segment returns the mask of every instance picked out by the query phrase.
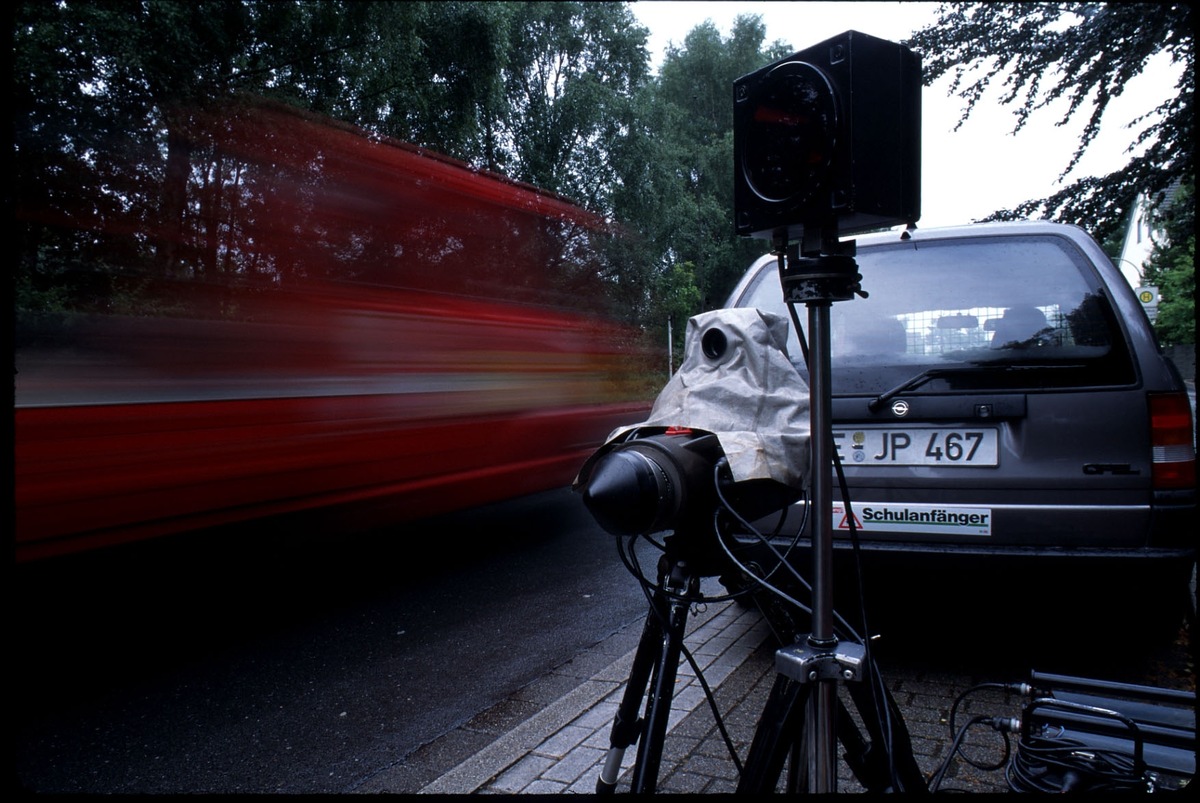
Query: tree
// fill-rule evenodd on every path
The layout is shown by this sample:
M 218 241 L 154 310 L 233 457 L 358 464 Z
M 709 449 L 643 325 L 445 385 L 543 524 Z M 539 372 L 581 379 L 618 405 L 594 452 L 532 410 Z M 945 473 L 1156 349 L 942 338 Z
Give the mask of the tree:
M 950 91 L 966 100 L 960 124 L 968 118 L 993 82 L 1002 85 L 1001 104 L 1015 104 L 1016 130 L 1020 130 L 1035 112 L 1065 97 L 1069 104 L 1060 124 L 1086 109 L 1087 119 L 1079 146 L 1059 177 L 1069 174 L 1097 135 L 1105 108 L 1153 58 L 1163 53 L 1183 68 L 1175 93 L 1146 116 L 1148 124 L 1129 149 L 1145 148 L 1122 168 L 1105 176 L 1080 178 L 1049 197 L 1029 200 L 1013 209 L 996 211 L 989 219 L 1010 219 L 1039 216 L 1082 224 L 1101 242 L 1122 227 L 1139 192 L 1153 194 L 1165 190 L 1172 182 L 1194 175 L 1193 150 L 1194 57 L 1191 6 L 1183 3 L 948 3 L 940 6 L 937 21 L 913 34 L 906 44 L 923 55 L 924 80 L 928 86 L 946 74 L 953 75 Z
M 579 274 L 597 271 L 611 303 L 631 322 L 651 327 L 719 305 L 763 244 L 735 237 L 732 222 L 732 81 L 790 51 L 784 44 L 763 48 L 764 28 L 759 17 L 741 17 L 726 40 L 711 23 L 699 26 L 667 57 L 661 75 L 651 81 L 646 32 L 623 2 L 396 2 L 213 0 L 184 4 L 168 0 L 116 0 L 110 3 L 24 1 L 14 11 L 14 198 L 17 209 L 19 302 L 26 308 L 107 310 L 118 294 L 133 300 L 147 283 L 210 281 L 234 276 L 278 283 L 304 272 L 281 252 L 274 261 L 244 255 L 231 240 L 267 222 L 273 146 L 283 165 L 293 164 L 288 137 L 264 127 L 255 171 L 226 146 L 234 130 L 253 128 L 256 104 L 264 99 L 430 149 L 571 198 L 614 223 L 600 262 L 562 257 L 558 290 L 595 286 Z M 307 213 L 324 193 L 318 159 L 305 169 L 287 172 L 296 199 L 292 243 L 318 243 L 331 253 L 366 252 L 370 237 L 326 231 Z M 563 231 L 561 255 L 585 247 Z
M 676 186 L 670 199 L 672 227 L 665 244 L 673 264 L 692 263 L 696 272 L 695 283 L 701 294 L 703 310 L 719 308 L 750 262 L 762 253 L 764 244 L 736 236 L 733 221 L 733 113 L 732 86 L 735 79 L 791 52 L 783 42 L 765 46 L 765 27 L 758 15 L 737 16 L 727 41 L 710 21 L 696 27 L 685 38 L 682 48 L 669 48 L 655 87 L 657 101 L 675 110 L 670 126 L 659 130 L 658 134 L 671 142 Z
M 1165 234 L 1165 240 L 1155 242 L 1146 265 L 1144 280 L 1146 284 L 1157 285 L 1161 296 L 1155 327 L 1161 342 L 1166 345 L 1195 344 L 1195 257 L 1194 182 L 1180 185 L 1173 195 L 1156 206 L 1159 227 Z
M 16 283 L 27 306 L 104 308 L 122 276 L 199 279 L 218 270 L 216 232 L 230 192 L 239 191 L 238 165 L 220 152 L 220 134 L 207 123 L 210 110 L 236 108 L 239 98 L 260 96 L 277 100 L 564 192 L 603 210 L 611 177 L 606 148 L 621 98 L 645 77 L 645 30 L 630 25 L 625 4 L 441 2 L 405 3 L 221 0 L 182 4 L 171 0 L 126 1 L 100 4 L 62 0 L 20 3 L 13 16 L 14 198 L 19 220 Z M 554 87 L 533 82 L 552 68 L 563 80 Z
M 733 223 L 732 86 L 734 79 L 792 51 L 780 42 L 764 48 L 765 28 L 757 14 L 738 17 L 727 40 L 710 21 L 690 30 L 682 45 L 669 49 L 659 74 L 636 94 L 623 125 L 624 134 L 613 146 L 618 169 L 613 196 L 614 215 L 626 231 L 621 243 L 622 276 L 613 278 L 632 309 L 636 304 L 638 322 L 665 337 L 668 319 L 672 321 L 677 353 L 681 355 L 687 317 L 721 305 L 750 262 L 763 252 L 763 243 L 736 236 Z
M 499 165 L 509 176 L 573 197 L 595 211 L 611 212 L 608 192 L 613 180 L 609 143 L 621 135 L 619 122 L 626 103 L 647 76 L 646 34 L 623 3 L 526 2 L 506 4 L 510 31 L 503 75 L 505 103 L 501 114 L 490 122 L 504 156 Z

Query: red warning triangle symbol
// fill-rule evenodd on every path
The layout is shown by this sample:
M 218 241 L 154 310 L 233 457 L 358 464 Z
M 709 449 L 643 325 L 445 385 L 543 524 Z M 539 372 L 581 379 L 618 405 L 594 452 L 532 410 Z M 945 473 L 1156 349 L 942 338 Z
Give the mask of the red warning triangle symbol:
M 840 530 L 850 530 L 850 525 L 849 520 L 850 516 L 846 515 L 839 505 L 838 512 L 844 513 L 837 527 Z M 855 531 L 862 531 L 863 527 L 860 520 L 856 514 L 853 517 Z

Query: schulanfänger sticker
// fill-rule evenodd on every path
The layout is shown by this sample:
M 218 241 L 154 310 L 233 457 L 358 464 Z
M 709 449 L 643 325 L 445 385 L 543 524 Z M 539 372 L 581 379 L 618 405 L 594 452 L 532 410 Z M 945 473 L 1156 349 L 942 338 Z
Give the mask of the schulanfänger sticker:
M 854 523 L 859 531 L 865 533 L 894 532 L 991 536 L 992 509 L 954 506 L 882 503 L 869 503 L 853 503 Z M 834 527 L 838 530 L 847 532 L 851 526 L 843 504 L 835 503 L 832 507 Z

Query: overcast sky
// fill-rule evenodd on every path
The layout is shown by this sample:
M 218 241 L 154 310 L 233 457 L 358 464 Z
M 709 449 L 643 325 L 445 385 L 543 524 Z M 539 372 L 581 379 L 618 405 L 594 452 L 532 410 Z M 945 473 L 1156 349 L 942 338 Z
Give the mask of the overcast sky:
M 1063 104 L 1037 112 L 1025 129 L 1013 137 L 1013 107 L 999 105 L 1000 85 L 990 90 L 964 126 L 954 133 L 963 108 L 961 99 L 947 96 L 948 78 L 922 90 L 922 227 L 968 223 L 1001 208 L 1010 208 L 1026 200 L 1048 196 L 1063 186 L 1057 180 L 1076 148 L 1085 120 L 1081 110 L 1069 126 L 1056 127 L 1066 108 Z M 759 14 L 765 22 L 767 43 L 781 40 L 799 51 L 849 29 L 897 42 L 936 18 L 936 2 L 819 2 L 778 0 L 774 2 L 686 2 L 682 0 L 639 0 L 630 4 L 634 15 L 650 30 L 649 49 L 656 67 L 669 44 L 682 45 L 689 31 L 709 18 L 727 38 L 738 14 Z M 1086 175 L 1104 175 L 1128 161 L 1125 152 L 1135 135 L 1125 126 L 1172 94 L 1178 71 L 1163 57 L 1154 70 L 1138 77 L 1110 107 L 1103 120 L 1101 133 L 1067 182 Z

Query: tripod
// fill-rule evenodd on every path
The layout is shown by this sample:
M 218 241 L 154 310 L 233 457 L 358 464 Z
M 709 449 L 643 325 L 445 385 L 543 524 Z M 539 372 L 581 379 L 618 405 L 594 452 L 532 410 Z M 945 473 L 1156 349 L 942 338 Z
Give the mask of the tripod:
M 840 643 L 833 629 L 831 459 L 834 455 L 831 416 L 829 322 L 829 304 L 861 292 L 852 243 L 842 244 L 823 236 L 815 250 L 801 258 L 799 248 L 777 243 L 782 283 L 795 326 L 800 329 L 793 304 L 798 301 L 808 304 L 812 355 L 808 354 L 811 398 L 812 461 L 810 514 L 814 561 L 812 631 L 776 653 L 778 676 L 759 723 L 738 791 L 774 791 L 787 755 L 792 754 L 789 788 L 820 792 L 836 791 L 836 742 L 842 741 L 851 768 L 871 791 L 920 791 L 928 789 L 915 760 L 901 714 L 875 672 L 867 644 Z M 638 742 L 631 792 L 654 793 L 674 686 L 690 604 L 701 601 L 699 580 L 734 565 L 752 575 L 726 547 L 718 520 L 723 509 L 752 531 L 754 526 L 738 514 L 720 490 L 721 461 L 705 463 L 703 449 L 691 452 L 668 436 L 632 441 L 644 449 L 620 454 L 621 460 L 597 465 L 586 482 L 585 500 L 610 532 L 631 534 L 669 521 L 659 515 L 667 497 L 684 509 L 683 525 L 665 540 L 650 607 L 626 689 L 613 725 L 609 749 L 596 792 L 614 792 L 626 749 Z M 851 682 L 850 696 L 871 739 L 859 733 L 837 693 L 839 682 Z M 748 577 L 789 605 L 809 613 L 809 609 L 757 576 Z M 785 508 L 792 501 L 768 495 L 770 511 Z M 627 496 L 640 500 L 633 506 L 615 504 Z M 708 472 L 688 469 L 698 461 Z M 785 626 L 780 629 L 791 637 L 796 629 Z M 645 695 L 645 717 L 637 716 Z M 651 456 L 673 467 L 669 472 Z M 681 492 L 690 482 L 692 494 Z M 715 549 L 720 545 L 728 564 Z
M 758 725 L 738 788 L 738 792 L 770 792 L 776 789 L 785 758 L 791 756 L 787 790 L 825 793 L 836 792 L 836 746 L 840 740 L 849 766 L 868 791 L 926 792 L 927 785 L 912 753 L 910 739 L 898 708 L 876 673 L 866 644 L 839 642 L 833 630 L 832 581 L 832 481 L 833 450 L 830 375 L 830 307 L 833 301 L 852 300 L 854 293 L 861 293 L 853 243 L 837 243 L 835 237 L 822 234 L 820 245 L 801 252 L 799 245 L 789 247 L 777 238 L 781 283 L 798 335 L 800 328 L 793 304 L 804 303 L 808 310 L 810 345 L 805 354 L 810 374 L 812 453 L 811 495 L 813 574 L 812 632 L 776 652 L 778 675 Z M 849 694 L 871 739 L 865 740 L 836 693 L 840 682 L 847 682 Z
M 694 572 L 675 546 L 679 535 L 666 538 L 666 550 L 658 562 L 658 581 L 650 600 L 650 607 L 636 651 L 625 691 L 614 720 L 608 753 L 596 787 L 597 793 L 614 793 L 626 749 L 637 741 L 638 747 L 631 780 L 631 792 L 652 794 L 655 790 L 690 605 L 702 599 L 699 586 L 702 576 Z M 639 710 L 644 695 L 646 699 L 645 717 L 639 720 Z

